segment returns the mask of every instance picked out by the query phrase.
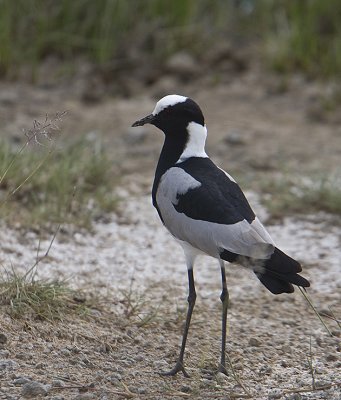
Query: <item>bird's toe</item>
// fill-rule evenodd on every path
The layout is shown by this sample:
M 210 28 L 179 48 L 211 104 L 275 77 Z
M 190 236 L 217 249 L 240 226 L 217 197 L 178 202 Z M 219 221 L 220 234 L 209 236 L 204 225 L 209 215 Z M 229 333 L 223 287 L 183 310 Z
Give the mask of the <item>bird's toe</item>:
M 222 373 L 227 376 L 228 376 L 228 373 L 225 365 L 221 364 L 219 364 L 218 371 L 218 372 Z
M 178 372 L 182 372 L 185 377 L 188 378 L 189 378 L 189 375 L 185 369 L 183 363 L 181 362 L 177 362 L 173 369 L 169 370 L 171 371 L 160 372 L 160 375 L 165 376 L 175 376 Z

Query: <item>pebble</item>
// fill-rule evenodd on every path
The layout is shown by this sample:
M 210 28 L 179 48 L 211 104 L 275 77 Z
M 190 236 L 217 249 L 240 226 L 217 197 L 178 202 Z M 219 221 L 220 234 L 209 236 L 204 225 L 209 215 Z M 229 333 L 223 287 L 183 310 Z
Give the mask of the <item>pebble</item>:
M 4 333 L 0 333 L 0 345 L 5 345 L 7 343 L 8 339 L 6 335 Z
M 65 348 L 60 350 L 60 354 L 62 354 L 64 356 L 70 356 L 71 354 L 70 350 L 69 350 Z
M 331 362 L 336 361 L 338 360 L 338 356 L 332 353 L 329 353 L 326 357 L 326 361 Z
M 132 145 L 137 145 L 143 143 L 146 139 L 150 131 L 144 127 L 129 127 L 127 131 L 123 138 L 127 144 Z
M 23 385 L 21 393 L 23 397 L 28 398 L 32 398 L 36 397 L 40 395 L 47 395 L 48 391 L 48 388 L 44 385 L 39 382 L 33 381 L 32 381 Z
M 283 345 L 281 348 L 282 352 L 287 354 L 291 354 L 292 352 L 292 348 L 288 345 Z
M 15 355 L 15 356 L 17 359 L 25 361 L 26 360 L 30 360 L 31 358 L 31 356 L 27 353 L 21 352 Z
M 192 77 L 194 75 L 198 72 L 198 64 L 194 58 L 188 53 L 184 51 L 176 53 L 170 57 L 166 64 L 167 69 L 172 73 L 174 73 L 184 78 Z
M 205 387 L 214 387 L 216 386 L 216 382 L 211 379 L 204 378 L 200 380 L 200 386 L 204 388 Z
M 146 388 L 144 387 L 140 387 L 135 390 L 138 394 L 147 394 L 148 392 Z
M 341 330 L 332 330 L 331 332 L 334 337 L 338 337 L 338 339 L 341 335 Z
M 114 373 L 109 377 L 109 381 L 114 384 L 115 384 L 119 383 L 122 379 L 122 375 L 118 373 Z
M 52 381 L 51 384 L 52 387 L 62 387 L 64 386 L 64 382 L 61 380 L 56 379 Z
M 245 140 L 242 135 L 239 132 L 235 131 L 230 132 L 232 133 L 227 134 L 224 138 L 224 142 L 231 145 L 243 145 L 245 144 Z
M 261 344 L 261 343 L 258 339 L 251 337 L 249 340 L 249 346 L 255 347 L 259 347 Z
M 282 396 L 282 391 L 279 389 L 275 389 L 269 392 L 271 393 L 268 394 L 268 398 L 269 400 L 280 399 Z
M 0 358 L 7 358 L 10 354 L 11 353 L 7 350 L 0 350 Z
M 302 397 L 299 393 L 296 393 L 292 394 L 286 397 L 286 400 L 301 400 L 302 398 Z
M 16 368 L 17 367 L 17 363 L 15 361 L 8 359 L 4 360 L 0 360 L 0 371 L 3 370 L 12 370 Z
M 182 385 L 180 389 L 181 392 L 185 393 L 189 393 L 193 390 L 192 389 L 189 385 Z
M 315 381 L 315 386 L 316 388 L 320 388 L 326 386 L 330 384 L 331 383 L 327 381 L 319 380 L 320 381 Z
M 23 377 L 19 377 L 15 379 L 14 378 L 13 383 L 14 385 L 19 386 L 23 385 L 32 381 L 28 378 Z
M 171 369 L 168 364 L 165 360 L 156 360 L 155 362 L 154 360 L 153 366 L 156 371 L 161 371 Z
M 75 400 L 89 400 L 94 399 L 94 398 L 93 394 L 89 393 L 82 393 L 84 394 L 79 394 L 72 399 Z
M 259 374 L 262 375 L 270 375 L 272 372 L 272 368 L 268 365 L 264 365 L 266 366 L 262 366 L 259 370 Z
M 216 379 L 219 384 L 223 384 L 226 383 L 227 377 L 224 373 L 220 372 L 219 371 L 216 375 Z

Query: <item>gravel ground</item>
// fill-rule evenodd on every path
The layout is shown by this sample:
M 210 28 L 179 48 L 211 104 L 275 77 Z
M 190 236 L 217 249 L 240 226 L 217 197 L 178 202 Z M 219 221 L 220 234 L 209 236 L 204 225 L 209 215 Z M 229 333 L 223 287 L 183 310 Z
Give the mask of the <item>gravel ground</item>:
M 278 76 L 268 76 L 256 68 L 239 75 L 223 74 L 227 78 L 215 87 L 209 77 L 198 85 L 175 80 L 167 83 L 163 78 L 143 90 L 138 86 L 131 98 L 107 98 L 105 86 L 98 100 L 90 104 L 83 101 L 87 79 L 76 80 L 76 84 L 53 88 L 48 85 L 35 86 L 0 82 L 0 114 L 2 122 L 2 135 L 8 135 L 15 141 L 22 140 L 22 128 L 30 127 L 34 118 L 41 118 L 48 112 L 69 110 L 63 125 L 65 137 L 81 134 L 103 137 L 113 151 L 113 159 L 120 175 L 136 174 L 127 178 L 120 192 L 121 212 L 106 218 L 107 223 L 97 223 L 92 234 L 65 225 L 59 234 L 48 257 L 39 266 L 38 275 L 42 278 L 67 278 L 71 286 L 100 296 L 100 301 L 86 318 L 67 315 L 62 322 L 38 321 L 29 317 L 15 320 L 0 312 L 0 399 L 44 398 L 49 400 L 74 399 L 223 399 L 242 398 L 299 400 L 312 399 L 339 400 L 341 388 L 340 331 L 335 323 L 327 322 L 335 337 L 329 337 L 298 291 L 291 295 L 272 296 L 249 271 L 235 267 L 228 268 L 228 283 L 231 301 L 227 347 L 233 366 L 228 377 L 215 374 L 219 358 L 220 336 L 220 270 L 215 260 L 204 257 L 198 260 L 195 270 L 198 298 L 192 321 L 185 361 L 191 377 L 163 378 L 156 373 L 172 366 L 178 354 L 186 308 L 187 278 L 182 251 L 160 224 L 150 199 L 151 176 L 161 146 L 162 136 L 151 130 L 137 132 L 128 129 L 132 122 L 152 111 L 156 98 L 174 92 L 189 95 L 198 101 L 205 112 L 209 131 L 208 152 L 227 170 L 241 171 L 240 176 L 258 173 L 256 180 L 288 169 L 303 176 L 317 171 L 329 175 L 339 168 L 340 152 L 340 111 L 325 112 L 322 99 L 333 88 L 296 77 L 288 81 L 284 93 Z M 268 227 L 279 247 L 304 263 L 304 276 L 313 282 L 309 292 L 319 310 L 328 313 L 330 306 L 337 317 L 341 315 L 340 245 L 341 227 L 333 222 L 335 216 L 319 214 L 291 217 Z M 0 226 L 1 265 L 22 272 L 34 262 L 39 238 L 35 232 Z M 251 193 L 252 202 L 262 219 L 266 221 L 266 212 Z M 45 237 L 40 244 L 42 252 L 48 248 L 50 239 Z
M 160 377 L 157 372 L 171 367 L 177 355 L 186 308 L 186 269 L 182 251 L 161 225 L 151 204 L 149 194 L 135 183 L 144 180 L 134 178 L 120 194 L 126 198 L 118 215 L 110 217 L 110 222 L 97 224 L 93 234 L 75 233 L 71 236 L 64 232 L 56 239 L 47 261 L 39 266 L 38 275 L 45 278 L 69 278 L 72 286 L 90 290 L 105 297 L 105 303 L 86 319 L 67 318 L 61 323 L 55 323 L 27 320 L 12 320 L 6 315 L 0 316 L 0 330 L 4 335 L 0 352 L 0 399 L 15 399 L 39 396 L 50 399 L 103 399 L 136 398 L 146 399 L 181 398 L 214 398 L 219 399 L 242 398 L 248 395 L 238 383 L 239 379 L 253 399 L 340 399 L 341 368 L 340 349 L 340 330 L 329 322 L 334 338 L 328 336 L 297 290 L 294 295 L 274 296 L 267 292 L 249 271 L 233 266 L 227 269 L 231 301 L 227 347 L 237 378 L 231 371 L 228 377 L 214 373 L 219 359 L 220 321 L 220 276 L 217 261 L 202 256 L 195 269 L 198 297 L 190 333 L 186 362 L 192 378 L 186 379 L 180 374 L 174 378 Z M 279 225 L 269 226 L 269 230 L 280 247 L 300 260 L 304 266 L 304 275 L 313 282 L 309 293 L 320 311 L 328 312 L 330 306 L 338 316 L 341 311 L 340 297 L 341 279 L 339 272 L 341 228 L 332 225 L 330 215 L 321 215 L 287 218 Z M 5 253 L 1 262 L 6 266 L 13 262 L 15 270 L 23 270 L 35 256 L 38 239 L 35 233 L 1 229 L 0 239 Z M 254 195 L 250 194 L 256 208 L 265 216 Z M 313 364 L 315 390 L 312 389 L 313 381 L 309 360 Z M 41 249 L 47 248 L 49 243 L 48 239 L 41 242 Z M 132 303 L 136 306 L 136 314 L 127 310 Z

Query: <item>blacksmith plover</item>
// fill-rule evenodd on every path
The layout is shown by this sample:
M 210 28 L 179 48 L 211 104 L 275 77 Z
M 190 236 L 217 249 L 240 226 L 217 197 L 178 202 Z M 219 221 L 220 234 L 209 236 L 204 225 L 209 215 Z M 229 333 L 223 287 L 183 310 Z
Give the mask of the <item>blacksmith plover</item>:
M 205 151 L 205 144 L 207 133 L 203 113 L 197 104 L 190 98 L 178 95 L 168 95 L 159 100 L 151 114 L 135 122 L 133 126 L 141 126 L 149 123 L 162 130 L 166 136 L 157 166 L 152 191 L 152 200 L 162 222 L 184 250 L 188 272 L 189 290 L 188 301 L 189 305 L 180 353 L 174 368 L 163 375 L 174 375 L 180 371 L 187 377 L 188 375 L 184 367 L 184 352 L 192 314 L 196 299 L 196 295 L 193 272 L 193 267 L 196 256 L 200 254 L 210 255 L 218 260 L 221 269 L 222 285 L 221 299 L 222 303 L 222 334 L 221 357 L 219 371 L 226 374 L 225 350 L 226 334 L 226 320 L 229 296 L 227 288 L 224 261 L 239 264 L 252 269 L 263 285 L 274 294 L 292 293 L 295 285 L 308 288 L 309 282 L 297 273 L 302 271 L 300 264 L 277 248 L 269 234 L 254 213 L 240 188 L 232 177 L 214 164 Z

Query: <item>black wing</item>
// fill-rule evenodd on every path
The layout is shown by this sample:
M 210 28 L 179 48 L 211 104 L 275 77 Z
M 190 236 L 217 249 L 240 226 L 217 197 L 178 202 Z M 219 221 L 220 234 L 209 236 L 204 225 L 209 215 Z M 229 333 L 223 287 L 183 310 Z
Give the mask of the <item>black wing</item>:
M 174 206 L 179 213 L 183 213 L 189 217 L 196 220 L 201 220 L 228 225 L 233 224 L 245 219 L 250 223 L 255 219 L 255 215 L 238 184 L 233 181 L 208 158 L 192 157 L 183 162 L 176 165 L 177 167 L 181 168 L 195 179 L 201 183 L 201 186 L 190 190 L 184 194 L 178 195 L 178 203 Z

